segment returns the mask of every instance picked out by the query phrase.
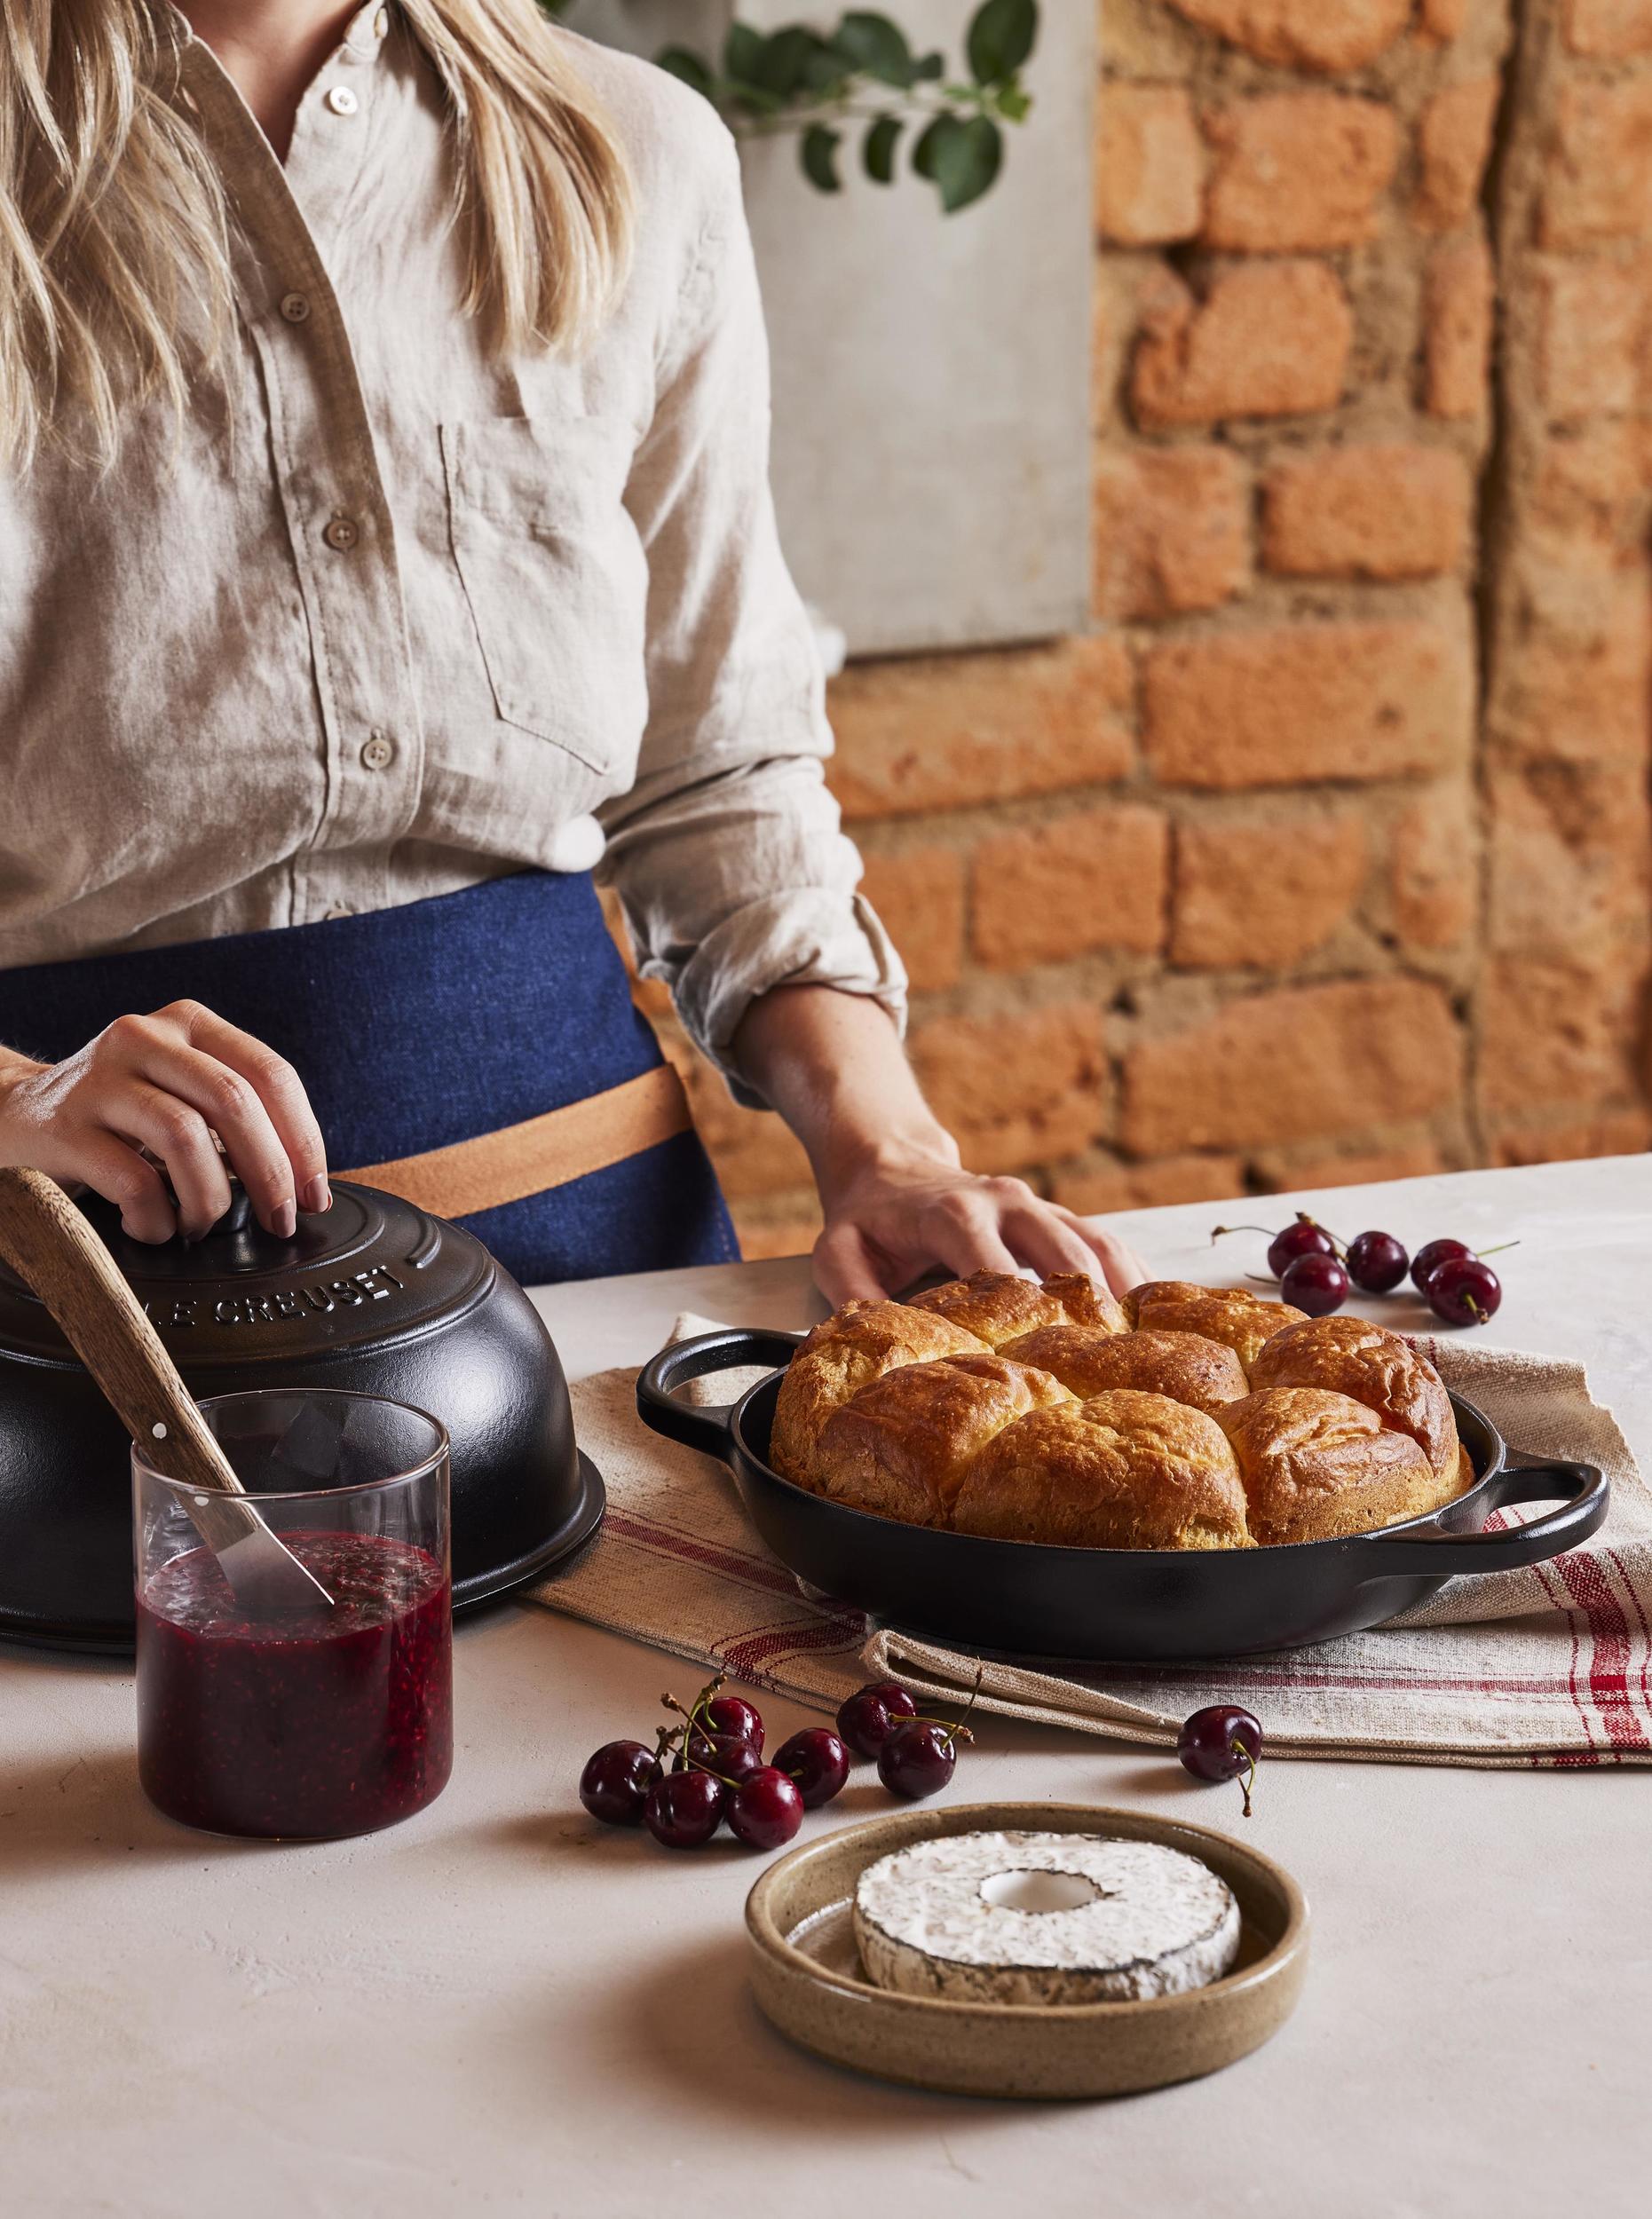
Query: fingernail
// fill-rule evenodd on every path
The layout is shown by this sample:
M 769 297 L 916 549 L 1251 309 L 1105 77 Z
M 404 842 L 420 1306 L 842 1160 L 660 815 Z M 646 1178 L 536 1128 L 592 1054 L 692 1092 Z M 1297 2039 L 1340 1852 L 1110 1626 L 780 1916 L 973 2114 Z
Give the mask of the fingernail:
M 307 1182 L 302 1191 L 303 1206 L 308 1213 L 324 1213 L 331 1205 L 331 1197 L 328 1180 L 324 1175 L 317 1175 Z
M 296 1211 L 295 1204 L 289 1199 L 281 1204 L 273 1213 L 273 1229 L 280 1237 L 291 1238 L 296 1232 Z

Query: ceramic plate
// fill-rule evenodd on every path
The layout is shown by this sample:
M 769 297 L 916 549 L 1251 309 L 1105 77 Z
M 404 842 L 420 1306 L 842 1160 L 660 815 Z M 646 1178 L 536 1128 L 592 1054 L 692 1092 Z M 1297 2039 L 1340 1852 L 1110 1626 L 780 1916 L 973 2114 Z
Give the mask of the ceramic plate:
M 746 1906 L 751 1979 L 759 2007 L 785 2035 L 821 2057 L 888 2079 L 946 2092 L 1019 2098 L 1083 2098 L 1138 2091 L 1206 2074 L 1249 2053 L 1278 2030 L 1295 2005 L 1306 1971 L 1308 1922 L 1305 1900 L 1292 1877 L 1268 1857 L 1214 1830 L 1109 1807 L 1036 1802 L 913 1810 L 848 1828 L 794 1851 L 765 1870 Z M 1243 1941 L 1234 1970 L 1204 1989 L 1147 2001 L 1042 2008 L 953 2002 L 883 1992 L 868 1982 L 859 1964 L 849 1915 L 859 1873 L 878 1858 L 936 1836 L 1005 1828 L 1082 1833 L 1156 1842 L 1198 1858 L 1229 1883 L 1241 1908 Z

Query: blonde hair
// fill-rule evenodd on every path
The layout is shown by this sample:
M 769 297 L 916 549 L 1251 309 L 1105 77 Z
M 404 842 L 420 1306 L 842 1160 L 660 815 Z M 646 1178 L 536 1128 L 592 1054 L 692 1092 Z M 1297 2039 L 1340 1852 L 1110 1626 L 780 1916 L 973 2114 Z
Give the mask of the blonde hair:
M 107 463 L 116 454 L 123 404 L 158 394 L 182 421 L 192 371 L 213 360 L 233 319 L 230 210 L 225 189 L 190 116 L 176 101 L 178 45 L 160 0 L 4 0 L 0 8 L 0 467 L 25 468 L 45 443 Z M 456 207 L 467 261 L 463 305 L 498 349 L 576 346 L 596 327 L 623 279 L 631 244 L 632 200 L 628 173 L 615 134 L 532 0 L 400 0 L 403 12 L 441 81 L 455 133 Z

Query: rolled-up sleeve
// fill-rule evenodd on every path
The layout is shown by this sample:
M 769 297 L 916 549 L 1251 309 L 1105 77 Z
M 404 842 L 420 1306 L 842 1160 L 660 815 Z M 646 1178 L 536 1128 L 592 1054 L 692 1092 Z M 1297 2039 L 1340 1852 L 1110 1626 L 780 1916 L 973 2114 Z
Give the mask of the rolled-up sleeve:
M 713 203 L 660 361 L 655 412 L 634 462 L 625 501 L 648 557 L 648 720 L 635 786 L 599 812 L 609 842 L 602 873 L 616 887 L 643 975 L 667 981 L 690 1037 L 724 1072 L 737 1100 L 766 1107 L 732 1062 L 731 1040 L 751 1001 L 780 983 L 817 983 L 872 997 L 904 1023 L 905 973 L 877 917 L 857 891 L 862 865 L 823 780 L 822 763 L 833 748 L 815 636 L 780 550 L 769 484 L 770 391 L 766 337 L 732 142 L 717 162 Z

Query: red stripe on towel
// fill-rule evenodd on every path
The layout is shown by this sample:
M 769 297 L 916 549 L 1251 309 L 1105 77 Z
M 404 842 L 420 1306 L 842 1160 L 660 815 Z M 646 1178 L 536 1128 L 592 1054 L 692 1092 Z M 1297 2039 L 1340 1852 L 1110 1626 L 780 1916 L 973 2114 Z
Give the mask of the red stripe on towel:
M 1598 1556 L 1580 1550 L 1554 1560 L 1557 1575 L 1585 1611 L 1593 1646 L 1588 1675 L 1589 1693 L 1604 1725 L 1609 1741 L 1614 1748 L 1644 1749 L 1652 1746 L 1641 1720 L 1636 1714 L 1629 1686 L 1630 1647 L 1627 1619 Z
M 795 1580 L 772 1560 L 723 1546 L 706 1544 L 630 1512 L 619 1511 L 611 1504 L 604 1522 L 604 1530 L 619 1538 L 650 1546 L 683 1561 L 730 1576 L 779 1595 L 797 1597 Z

